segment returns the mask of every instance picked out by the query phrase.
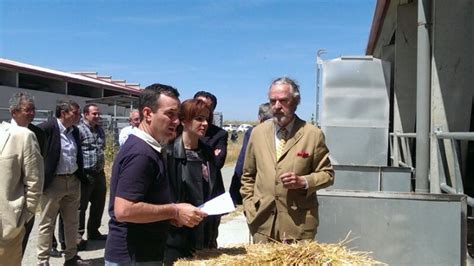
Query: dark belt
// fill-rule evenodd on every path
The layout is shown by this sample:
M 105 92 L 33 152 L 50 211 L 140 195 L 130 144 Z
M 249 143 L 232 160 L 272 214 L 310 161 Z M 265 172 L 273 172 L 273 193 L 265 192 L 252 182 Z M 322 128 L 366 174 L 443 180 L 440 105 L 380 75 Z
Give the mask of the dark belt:
M 85 167 L 84 172 L 87 174 L 96 175 L 100 174 L 105 170 L 101 169 L 98 170 L 94 169 L 86 169 Z
M 67 176 L 71 176 L 75 174 L 73 173 L 69 174 L 57 174 L 54 176 L 61 176 L 59 177 Z

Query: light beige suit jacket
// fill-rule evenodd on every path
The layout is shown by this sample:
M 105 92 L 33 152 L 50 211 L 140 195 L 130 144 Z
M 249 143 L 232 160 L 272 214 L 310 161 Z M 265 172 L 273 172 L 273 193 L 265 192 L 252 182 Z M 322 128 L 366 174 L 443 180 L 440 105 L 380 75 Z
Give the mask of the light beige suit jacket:
M 314 239 L 318 222 L 318 206 L 316 194 L 317 190 L 333 184 L 334 180 L 334 172 L 330 163 L 329 154 L 322 131 L 295 116 L 295 122 L 284 149 L 283 154 L 277 162 L 276 158 L 275 137 L 275 129 L 274 122 L 270 120 L 258 125 L 252 132 L 247 149 L 244 164 L 241 192 L 243 199 L 244 210 L 250 231 L 253 235 L 257 234 L 269 237 L 279 241 L 286 239 L 298 240 L 305 239 Z M 306 178 L 308 185 L 308 189 L 288 189 L 284 188 L 279 176 L 287 172 L 293 172 Z
M 27 221 L 33 217 L 42 192 L 44 178 L 43 159 L 40 153 L 39 145 L 33 132 L 24 127 L 14 126 L 4 121 L 0 126 L 0 225 L 1 239 L 6 240 L 15 238 L 21 231 L 21 229 Z

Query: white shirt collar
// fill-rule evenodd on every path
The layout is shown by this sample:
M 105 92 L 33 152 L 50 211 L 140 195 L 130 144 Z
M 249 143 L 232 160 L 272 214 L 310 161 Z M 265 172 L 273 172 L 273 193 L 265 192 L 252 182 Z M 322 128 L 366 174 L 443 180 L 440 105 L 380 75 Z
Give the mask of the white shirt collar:
M 68 133 L 68 132 L 67 128 L 63 125 L 59 119 L 57 117 L 57 122 L 59 127 L 60 133 Z
M 13 126 L 19 126 L 15 120 L 15 119 L 12 118 L 11 121 L 10 125 L 11 124 Z
M 136 127 L 134 127 L 133 126 L 131 135 L 132 134 L 136 136 L 144 141 L 154 149 L 161 153 L 162 147 L 159 143 L 158 141 L 157 141 L 150 135 L 144 131 Z

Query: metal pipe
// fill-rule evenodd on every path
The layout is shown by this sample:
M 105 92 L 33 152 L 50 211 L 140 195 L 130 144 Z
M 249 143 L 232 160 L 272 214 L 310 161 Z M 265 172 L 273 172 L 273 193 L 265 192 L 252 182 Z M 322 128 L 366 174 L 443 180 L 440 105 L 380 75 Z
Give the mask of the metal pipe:
M 416 192 L 421 192 L 425 193 L 429 192 L 429 175 L 430 157 L 430 140 L 429 136 L 430 132 L 430 87 L 431 75 L 430 77 L 431 65 L 430 63 L 431 57 L 429 31 L 429 11 L 430 9 L 429 0 L 418 0 L 418 15 L 417 38 L 417 81 L 416 134 Z
M 414 168 L 410 165 L 402 161 L 397 162 L 399 163 L 399 165 L 404 167 L 411 168 L 413 171 Z
M 447 139 L 466 140 L 474 140 L 474 132 L 435 132 L 436 136 L 441 139 Z
M 456 190 L 445 183 L 441 183 L 440 186 L 442 191 L 443 191 L 449 194 L 459 194 L 461 193 L 457 193 Z M 467 203 L 470 207 L 474 207 L 474 199 L 469 196 L 466 195 L 467 199 Z
M 382 168 L 379 168 L 378 171 L 378 191 L 382 191 L 383 187 L 382 186 Z
M 323 61 L 321 58 L 322 54 L 326 53 L 324 49 L 320 49 L 317 51 L 316 70 L 316 101 L 315 118 L 315 122 L 317 127 L 321 127 L 320 122 L 320 116 L 319 112 L 320 106 L 321 83 L 321 72 Z
M 397 137 L 415 138 L 416 138 L 416 133 L 391 133 L 389 134 Z
M 391 160 L 391 165 L 394 166 L 398 166 L 399 157 L 398 144 L 398 138 L 394 136 L 391 135 L 389 139 L 391 157 L 390 155 Z

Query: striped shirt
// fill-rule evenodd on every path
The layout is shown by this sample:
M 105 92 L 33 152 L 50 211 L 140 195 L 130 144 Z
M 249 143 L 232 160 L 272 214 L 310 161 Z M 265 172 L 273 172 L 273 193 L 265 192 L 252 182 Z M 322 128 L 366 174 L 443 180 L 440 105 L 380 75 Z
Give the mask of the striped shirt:
M 106 139 L 104 129 L 98 125 L 92 127 L 88 124 L 82 120 L 78 125 L 78 127 L 80 132 L 81 144 L 83 155 L 84 165 L 84 169 L 98 171 L 103 170 L 105 160 L 104 158 L 105 142 Z

